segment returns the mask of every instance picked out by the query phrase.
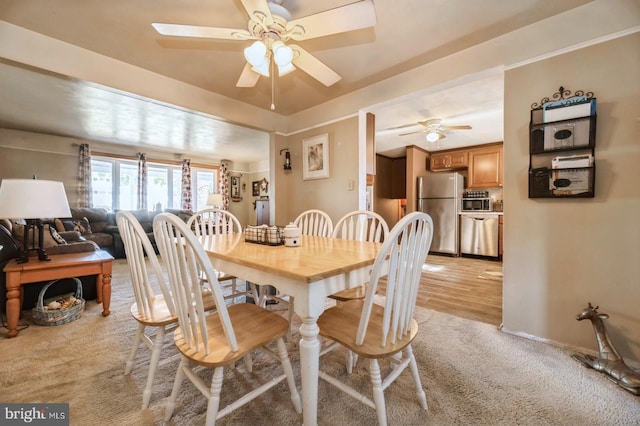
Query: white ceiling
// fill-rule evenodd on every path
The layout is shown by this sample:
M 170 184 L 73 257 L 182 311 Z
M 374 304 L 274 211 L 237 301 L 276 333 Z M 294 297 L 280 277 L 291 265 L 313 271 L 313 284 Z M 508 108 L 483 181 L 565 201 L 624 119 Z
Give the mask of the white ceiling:
M 245 29 L 248 16 L 239 0 L 121 0 L 114 2 L 100 0 L 1 0 L 0 20 L 259 108 L 268 110 L 271 102 L 271 85 L 267 78 L 261 78 L 255 88 L 236 88 L 235 84 L 245 64 L 242 50 L 249 42 L 176 38 L 160 36 L 151 27 L 151 22 L 168 22 Z M 552 2 L 545 0 L 405 0 L 401 1 L 375 0 L 377 23 L 375 27 L 298 42 L 303 47 L 342 76 L 342 80 L 331 87 L 325 87 L 300 70 L 275 80 L 276 113 L 287 116 L 350 93 L 409 70 L 589 2 L 591 0 L 567 0 Z M 0 91 L 4 100 L 0 108 L 0 127 L 39 132 L 128 145 L 146 146 L 177 153 L 192 153 L 244 162 L 264 160 L 268 137 L 264 132 L 232 124 L 204 114 L 85 81 L 81 81 L 0 58 Z M 444 149 L 502 140 L 502 75 L 494 74 L 485 78 L 448 87 L 438 87 L 366 108 L 376 114 L 377 151 L 392 156 L 403 155 L 405 145 L 418 145 L 430 150 Z M 445 125 L 470 124 L 474 129 L 450 132 L 439 143 L 427 145 L 423 134 L 401 136 L 397 134 L 421 129 L 410 125 L 431 118 L 441 118 Z M 285 0 L 284 4 L 295 18 L 342 6 L 354 0 L 328 0 L 321 2 Z

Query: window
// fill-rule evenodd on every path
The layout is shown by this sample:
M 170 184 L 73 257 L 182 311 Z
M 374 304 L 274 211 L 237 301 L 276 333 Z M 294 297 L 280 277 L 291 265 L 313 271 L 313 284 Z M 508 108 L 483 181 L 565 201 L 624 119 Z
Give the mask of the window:
M 105 208 L 109 210 L 136 210 L 138 205 L 137 198 L 138 166 L 136 160 L 94 156 L 92 160 L 92 178 L 93 206 Z M 150 210 L 172 208 L 181 209 L 181 192 L 182 170 L 181 165 L 168 165 L 147 161 L 148 180 L 147 185 L 147 208 Z M 205 208 L 208 194 L 217 191 L 218 185 L 218 168 L 209 169 L 192 167 L 192 201 L 194 211 Z

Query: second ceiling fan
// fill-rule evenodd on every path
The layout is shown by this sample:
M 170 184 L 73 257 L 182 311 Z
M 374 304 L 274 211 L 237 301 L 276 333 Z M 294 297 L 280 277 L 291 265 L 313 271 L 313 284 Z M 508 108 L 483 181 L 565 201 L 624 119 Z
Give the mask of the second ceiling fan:
M 430 120 L 421 121 L 417 123 L 425 127 L 425 129 L 417 131 L 409 132 L 400 134 L 399 136 L 402 136 L 420 133 L 427 133 L 426 137 L 427 141 L 432 142 L 437 141 L 446 137 L 444 131 L 453 130 L 469 130 L 473 128 L 469 125 L 441 125 L 441 119 L 428 119 Z
M 331 86 L 341 79 L 340 75 L 298 45 L 286 44 L 289 40 L 302 41 L 318 37 L 370 27 L 376 24 L 375 8 L 372 0 L 363 0 L 301 18 L 292 19 L 288 10 L 282 6 L 283 0 L 240 0 L 249 17 L 247 30 L 165 23 L 153 23 L 152 25 L 161 35 L 188 37 L 221 39 L 245 41 L 256 40 L 253 44 L 245 48 L 244 52 L 247 62 L 236 85 L 238 87 L 254 87 L 260 76 L 272 76 L 276 67 L 280 76 L 299 68 L 326 86 Z

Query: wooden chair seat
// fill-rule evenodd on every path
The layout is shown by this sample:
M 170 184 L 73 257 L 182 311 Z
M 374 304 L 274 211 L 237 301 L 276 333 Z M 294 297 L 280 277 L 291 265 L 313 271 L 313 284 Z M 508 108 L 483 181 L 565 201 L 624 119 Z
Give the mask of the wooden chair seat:
M 329 296 L 331 298 L 339 302 L 343 302 L 353 300 L 362 300 L 366 297 L 367 284 L 335 293 Z
M 152 301 L 153 307 L 150 313 L 145 314 L 142 310 L 138 309 L 137 303 L 134 303 L 131 307 L 131 315 L 139 322 L 147 326 L 158 327 L 169 325 L 173 323 L 177 323 L 177 317 L 173 314 L 171 312 L 165 300 L 163 295 L 156 295 L 155 299 Z M 210 291 L 203 289 L 202 293 L 204 306 L 206 310 L 212 310 L 216 307 L 214 298 Z
M 156 327 L 168 325 L 172 323 L 177 323 L 177 317 L 171 313 L 163 296 L 159 295 L 152 301 L 153 305 L 153 310 L 145 314 L 142 310 L 138 309 L 138 303 L 133 303 L 130 310 L 132 315 L 138 322 L 147 326 L 151 326 Z
M 212 314 L 205 317 L 209 336 L 209 354 L 206 354 L 205 349 L 202 345 L 199 351 L 195 351 L 186 344 L 181 328 L 177 328 L 174 333 L 174 342 L 181 353 L 195 363 L 209 367 L 216 367 L 231 364 L 258 348 L 262 347 L 274 340 L 285 335 L 289 329 L 289 322 L 279 315 L 253 304 L 231 304 L 227 309 L 231 322 L 237 324 L 243 324 L 235 329 L 238 347 L 236 352 L 232 351 L 224 334 L 223 326 L 218 315 Z
M 332 307 L 324 312 L 317 321 L 320 328 L 320 335 L 337 342 L 358 355 L 367 358 L 384 358 L 400 352 L 413 341 L 418 331 L 418 323 L 412 319 L 409 333 L 399 338 L 393 344 L 389 336 L 386 346 L 380 345 L 384 310 L 382 306 L 374 304 L 372 310 L 364 342 L 362 345 L 356 345 L 356 338 L 364 300 L 350 300 Z

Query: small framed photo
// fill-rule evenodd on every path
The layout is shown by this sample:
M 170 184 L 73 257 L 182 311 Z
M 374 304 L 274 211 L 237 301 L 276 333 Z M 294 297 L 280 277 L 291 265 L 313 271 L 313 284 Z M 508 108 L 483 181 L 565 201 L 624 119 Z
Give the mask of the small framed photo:
M 329 168 L 329 141 L 328 134 L 324 134 L 303 140 L 303 180 L 320 179 L 330 177 Z
M 252 184 L 252 196 L 260 196 L 260 189 L 261 181 L 253 181 Z

